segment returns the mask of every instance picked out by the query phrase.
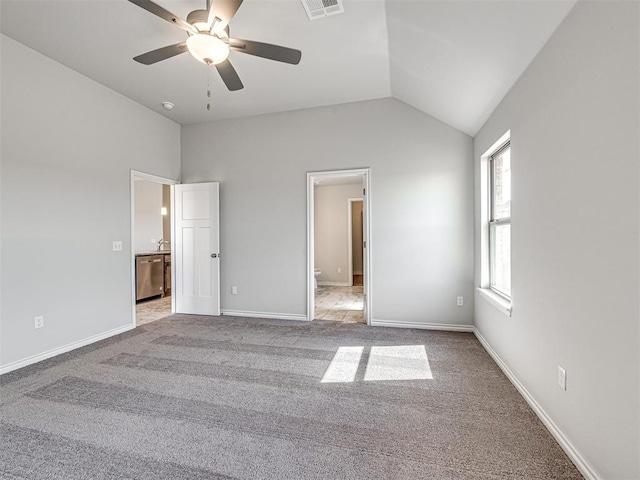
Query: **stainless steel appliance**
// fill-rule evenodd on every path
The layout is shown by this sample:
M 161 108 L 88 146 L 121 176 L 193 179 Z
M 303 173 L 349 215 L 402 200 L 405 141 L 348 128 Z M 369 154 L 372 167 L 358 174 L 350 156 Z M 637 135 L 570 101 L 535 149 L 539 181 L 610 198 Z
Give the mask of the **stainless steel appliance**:
M 162 295 L 164 290 L 164 268 L 163 255 L 146 255 L 136 257 L 136 300 L 139 301 L 150 297 Z

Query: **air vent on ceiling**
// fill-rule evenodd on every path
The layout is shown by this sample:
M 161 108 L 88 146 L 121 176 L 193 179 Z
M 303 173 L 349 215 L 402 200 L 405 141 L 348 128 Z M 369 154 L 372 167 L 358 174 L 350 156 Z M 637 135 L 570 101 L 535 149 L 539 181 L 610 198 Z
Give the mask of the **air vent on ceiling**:
M 342 0 L 301 0 L 306 12 L 310 20 L 314 20 L 337 14 L 344 12 Z

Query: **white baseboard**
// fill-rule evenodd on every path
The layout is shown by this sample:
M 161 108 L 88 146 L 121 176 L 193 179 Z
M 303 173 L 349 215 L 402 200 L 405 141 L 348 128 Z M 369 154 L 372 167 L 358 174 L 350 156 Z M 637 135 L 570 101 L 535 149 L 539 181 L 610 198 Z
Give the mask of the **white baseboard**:
M 260 318 L 276 319 L 285 320 L 304 321 L 308 321 L 307 315 L 289 314 L 282 313 L 262 312 L 249 311 L 229 310 L 223 310 L 222 315 L 243 317 Z
M 60 347 L 49 350 L 43 353 L 38 354 L 4 365 L 0 366 L 0 375 L 10 372 L 47 359 L 105 339 L 125 332 L 135 328 L 134 324 L 128 324 L 128 325 L 107 331 Z
M 321 281 L 317 281 L 318 286 L 333 286 L 348 287 L 353 285 L 349 282 L 337 282 Z
M 524 398 L 576 466 L 582 475 L 588 480 L 604 480 L 595 470 L 572 443 L 568 440 L 564 434 L 535 399 L 528 391 L 515 374 L 514 374 L 481 334 L 476 327 L 473 332 L 481 344 Z
M 475 328 L 471 325 L 441 324 L 429 323 L 404 322 L 402 321 L 389 320 L 371 319 L 371 326 L 378 326 L 402 328 L 426 329 L 431 330 L 453 331 L 460 332 L 473 332 Z

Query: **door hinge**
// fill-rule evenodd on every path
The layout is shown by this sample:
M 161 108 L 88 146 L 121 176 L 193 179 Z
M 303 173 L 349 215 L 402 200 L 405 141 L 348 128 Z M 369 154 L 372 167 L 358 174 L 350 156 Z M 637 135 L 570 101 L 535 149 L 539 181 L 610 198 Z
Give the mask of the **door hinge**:
M 363 244 L 363 248 L 366 248 L 366 241 L 364 241 Z
M 366 189 L 363 188 L 363 195 L 366 195 Z

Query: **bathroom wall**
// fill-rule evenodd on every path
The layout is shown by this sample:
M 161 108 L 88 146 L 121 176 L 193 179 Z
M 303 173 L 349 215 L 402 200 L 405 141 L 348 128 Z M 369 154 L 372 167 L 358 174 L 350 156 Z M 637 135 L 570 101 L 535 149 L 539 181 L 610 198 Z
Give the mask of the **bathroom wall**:
M 314 194 L 315 212 L 314 220 L 315 240 L 314 244 L 315 258 L 315 267 L 320 269 L 322 273 L 318 278 L 318 285 L 337 285 L 346 286 L 351 285 L 352 281 L 349 277 L 349 231 L 351 227 L 348 222 L 348 212 L 351 207 L 348 201 L 349 198 L 362 198 L 362 182 L 354 185 L 316 185 Z
M 157 243 L 163 236 L 163 217 L 161 214 L 161 208 L 163 204 L 163 185 L 158 183 L 142 180 L 136 180 L 135 185 L 134 231 L 135 252 L 144 252 L 157 249 Z

